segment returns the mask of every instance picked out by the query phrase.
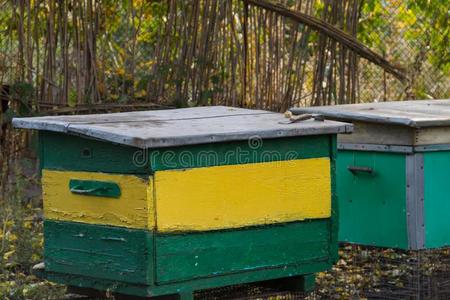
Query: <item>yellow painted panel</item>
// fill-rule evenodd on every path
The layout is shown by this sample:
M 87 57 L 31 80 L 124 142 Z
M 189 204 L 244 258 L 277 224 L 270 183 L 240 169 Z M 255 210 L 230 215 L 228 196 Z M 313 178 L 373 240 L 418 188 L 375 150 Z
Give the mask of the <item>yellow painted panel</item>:
M 316 158 L 310 159 L 211 167 L 182 170 L 156 171 L 154 178 L 155 194 L 157 213 L 157 230 L 163 232 L 212 230 L 250 226 L 318 218 L 328 218 L 331 214 L 331 185 L 330 162 L 329 158 Z
M 109 225 L 120 226 L 132 228 L 154 228 L 154 212 L 150 213 L 153 209 L 153 197 L 149 197 L 152 193 L 152 183 L 148 181 L 132 175 L 121 175 L 87 172 L 77 172 L 61 171 L 43 170 L 42 184 L 43 186 L 44 210 L 44 214 L 46 218 L 50 219 Z M 70 179 L 106 181 L 111 181 L 116 183 L 120 186 L 121 192 L 120 198 L 111 198 L 74 194 L 70 192 L 69 183 Z

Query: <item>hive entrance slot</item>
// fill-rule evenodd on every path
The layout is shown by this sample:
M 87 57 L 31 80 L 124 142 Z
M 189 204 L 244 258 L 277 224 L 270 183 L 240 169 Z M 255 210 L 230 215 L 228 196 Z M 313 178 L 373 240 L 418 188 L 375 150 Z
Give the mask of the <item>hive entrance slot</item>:
M 81 157 L 84 158 L 92 158 L 92 149 L 88 148 L 83 148 L 81 152 Z

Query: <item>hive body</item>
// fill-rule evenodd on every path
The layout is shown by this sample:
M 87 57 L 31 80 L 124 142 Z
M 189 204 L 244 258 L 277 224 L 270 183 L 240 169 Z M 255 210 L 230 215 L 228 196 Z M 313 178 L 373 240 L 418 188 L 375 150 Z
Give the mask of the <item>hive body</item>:
M 450 246 L 450 192 L 449 188 L 450 164 L 450 100 L 434 100 L 432 101 L 411 101 L 332 106 L 318 108 L 300 109 L 299 112 L 310 112 L 319 113 L 331 119 L 354 123 L 354 134 L 338 136 L 337 183 L 337 191 L 339 202 L 340 220 L 339 241 L 375 246 L 417 250 Z
M 144 148 L 81 136 L 68 132 L 52 132 L 44 129 L 40 134 L 44 205 L 45 275 L 48 279 L 72 286 L 98 289 L 139 296 L 152 296 L 191 293 L 197 290 L 244 283 L 291 277 L 299 278 L 330 268 L 337 258 L 337 214 L 335 196 L 335 171 L 336 133 L 319 131 L 315 134 L 259 138 L 255 141 L 247 139 L 186 144 L 182 143 L 162 147 Z

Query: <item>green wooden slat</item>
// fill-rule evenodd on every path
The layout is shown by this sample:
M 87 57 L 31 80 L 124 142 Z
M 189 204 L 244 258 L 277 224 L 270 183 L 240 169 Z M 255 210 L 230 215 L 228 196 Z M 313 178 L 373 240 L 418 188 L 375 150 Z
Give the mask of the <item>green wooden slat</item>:
M 155 240 L 158 253 L 156 271 L 161 281 L 172 281 L 269 268 L 282 268 L 289 265 L 329 262 L 330 236 L 328 220 L 313 220 L 303 222 L 289 223 L 277 226 L 257 227 L 239 230 L 170 235 L 159 235 Z M 45 260 L 47 270 L 51 272 L 73 274 L 140 284 L 151 284 L 152 268 L 151 251 L 152 233 L 140 230 L 129 230 L 123 228 L 46 220 L 44 225 L 45 243 Z
M 248 141 L 239 141 L 223 143 L 216 143 L 184 146 L 173 148 L 155 149 L 155 151 L 149 153 L 149 155 L 153 171 L 213 166 L 265 162 L 297 159 L 321 157 L 330 157 L 330 141 L 327 135 L 319 135 L 317 136 L 308 136 L 262 140 L 256 139 Z
M 337 167 L 337 189 L 339 208 L 339 241 L 375 246 L 408 249 L 406 210 L 406 167 L 405 154 L 377 152 L 351 151 L 342 150 L 338 152 Z M 374 172 L 370 174 L 357 172 L 353 173 L 348 170 L 348 166 L 360 166 L 373 168 Z
M 165 235 L 159 234 L 155 237 L 156 249 L 156 278 L 158 283 L 163 283 L 186 280 L 197 278 L 221 275 L 230 273 L 269 268 L 279 268 L 284 266 L 315 262 L 328 262 L 330 258 L 330 235 L 328 219 L 319 219 L 301 222 L 287 223 L 273 226 L 255 227 L 239 230 Z
M 152 233 L 142 230 L 131 230 L 118 227 L 102 226 L 68 222 L 62 222 L 46 220 L 44 224 L 45 247 L 44 252 L 46 269 L 53 272 L 82 275 L 104 279 L 116 280 L 135 283 L 148 284 L 152 282 L 150 269 L 152 264 L 151 253 L 153 241 Z
M 154 240 L 158 251 L 156 272 L 167 288 L 157 292 L 161 294 L 169 293 L 173 280 L 196 279 L 220 276 L 208 287 L 298 275 L 324 270 L 329 264 L 330 235 L 328 220 L 312 220 L 275 226 L 250 228 L 233 231 L 221 231 L 190 234 L 160 235 Z M 61 277 L 92 277 L 95 281 L 116 282 L 124 286 L 153 285 L 152 233 L 140 230 L 131 230 L 115 227 L 46 220 L 44 224 L 46 271 L 52 273 L 67 274 Z M 239 281 L 232 282 L 228 279 L 219 279 L 230 275 Z M 268 272 L 273 275 L 266 277 L 257 275 L 260 271 L 262 275 Z M 287 269 L 298 270 L 294 273 L 285 272 Z M 245 273 L 240 276 L 235 275 Z
M 39 134 L 41 154 L 40 157 L 41 169 L 61 170 L 84 171 L 131 174 L 146 174 L 150 173 L 150 165 L 133 164 L 135 154 L 139 149 L 131 147 L 84 138 L 72 135 L 45 131 L 40 131 Z
M 450 187 L 450 151 L 443 151 L 441 152 L 432 152 L 424 153 L 424 209 L 425 231 L 425 248 L 434 248 L 450 246 Z
M 337 146 L 337 137 L 338 136 L 334 135 L 329 136 L 330 143 L 329 147 L 330 149 L 330 161 L 331 183 L 332 200 L 331 207 L 331 218 L 328 224 L 331 236 L 330 245 L 330 263 L 333 264 L 337 262 L 339 258 L 338 248 L 339 248 L 338 242 L 339 220 L 339 215 L 340 215 L 338 202 L 337 183 L 337 176 L 336 178 L 337 166 L 336 168 L 337 162 L 338 153 Z
M 241 141 L 205 144 L 148 150 L 144 150 L 60 133 L 40 131 L 41 151 L 41 168 L 56 170 L 89 171 L 94 172 L 148 174 L 160 170 L 177 169 L 212 166 L 287 160 L 330 156 L 330 142 L 329 135 L 308 136 L 262 140 Z

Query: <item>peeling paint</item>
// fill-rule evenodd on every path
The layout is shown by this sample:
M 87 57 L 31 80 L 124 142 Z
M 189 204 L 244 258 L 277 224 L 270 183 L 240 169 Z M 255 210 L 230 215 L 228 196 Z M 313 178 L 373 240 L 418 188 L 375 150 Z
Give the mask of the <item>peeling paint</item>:
M 148 212 L 154 206 L 149 202 L 154 200 L 148 198 L 149 181 L 132 175 L 122 175 L 88 172 L 75 172 L 63 171 L 43 170 L 43 177 L 42 179 L 44 199 L 44 215 L 48 219 L 71 221 L 95 224 L 100 224 L 120 226 L 131 228 L 143 228 L 152 229 L 154 226 L 154 220 L 153 215 Z M 119 199 L 113 198 L 74 194 L 70 192 L 69 183 L 71 179 L 110 181 L 117 183 L 121 188 L 122 193 Z
M 307 159 L 211 167 L 180 170 L 158 171 L 154 175 L 157 210 L 157 229 L 162 232 L 216 230 L 297 221 L 308 219 L 327 218 L 331 217 L 331 178 L 330 161 L 329 157 Z

